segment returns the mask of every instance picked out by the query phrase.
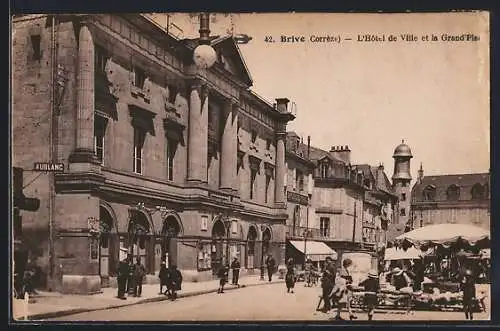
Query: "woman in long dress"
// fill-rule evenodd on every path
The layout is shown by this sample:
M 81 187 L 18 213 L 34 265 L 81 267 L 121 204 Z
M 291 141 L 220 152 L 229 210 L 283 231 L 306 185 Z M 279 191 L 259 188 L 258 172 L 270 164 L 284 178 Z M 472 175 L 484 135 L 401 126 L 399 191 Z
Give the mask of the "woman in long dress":
M 294 263 L 292 258 L 290 258 L 287 262 L 287 270 L 285 278 L 285 281 L 287 289 L 287 293 L 294 293 L 295 277 Z

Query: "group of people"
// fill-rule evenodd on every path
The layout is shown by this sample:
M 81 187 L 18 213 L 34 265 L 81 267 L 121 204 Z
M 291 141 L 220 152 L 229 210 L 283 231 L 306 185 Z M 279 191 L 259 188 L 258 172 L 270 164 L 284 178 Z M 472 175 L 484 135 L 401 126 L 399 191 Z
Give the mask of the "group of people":
M 143 282 L 146 276 L 146 268 L 141 262 L 141 258 L 136 256 L 136 263 L 133 262 L 133 255 L 125 249 L 121 249 L 122 251 L 127 252 L 127 257 L 119 262 L 117 270 L 118 293 L 117 297 L 123 300 L 127 299 L 126 294 L 135 297 L 141 297 L 142 293 L 142 288 Z M 159 274 L 160 282 L 160 294 L 164 294 L 173 300 L 175 300 L 177 296 L 177 291 L 181 290 L 182 275 L 175 265 L 171 265 L 167 269 L 165 260 L 162 260 Z M 167 287 L 165 291 L 163 291 L 163 286 Z
M 225 284 L 229 281 L 229 270 L 232 269 L 232 280 L 231 284 L 239 287 L 239 274 L 241 265 L 237 257 L 234 257 L 230 265 L 227 263 L 222 263 L 217 271 L 217 276 L 219 279 L 219 287 L 217 293 L 224 293 L 224 288 Z
M 354 320 L 358 318 L 354 313 L 351 307 L 352 287 L 353 279 L 351 275 L 350 269 L 353 263 L 351 259 L 343 259 L 342 268 L 337 272 L 332 258 L 326 257 L 324 269 L 321 279 L 322 295 L 319 305 L 318 303 L 318 310 L 327 313 L 333 308 L 336 308 L 336 314 L 333 320 L 344 320 L 341 316 L 341 312 L 344 307 L 347 308 L 350 320 Z M 368 316 L 369 320 L 371 320 L 373 316 L 373 309 L 370 309 Z M 375 284 L 371 281 L 366 283 L 368 287 L 372 288 Z M 319 308 L 320 302 L 324 303 L 323 308 Z M 373 277 L 369 277 L 371 280 Z
M 173 264 L 168 267 L 166 265 L 166 261 L 162 261 L 161 263 L 159 275 L 160 283 L 160 290 L 159 294 L 163 294 L 167 296 L 172 300 L 175 300 L 177 297 L 177 291 L 180 291 L 182 287 L 182 276 L 181 272 L 177 268 L 177 266 Z M 163 287 L 166 287 L 165 291 L 163 291 Z
M 146 271 L 145 267 L 141 262 L 141 258 L 139 257 L 136 258 L 136 263 L 134 263 L 132 254 L 128 253 L 126 258 L 119 262 L 117 270 L 118 293 L 117 297 L 123 300 L 127 300 L 126 293 L 135 297 L 140 297 L 142 294 L 142 287 L 143 281 L 146 275 Z

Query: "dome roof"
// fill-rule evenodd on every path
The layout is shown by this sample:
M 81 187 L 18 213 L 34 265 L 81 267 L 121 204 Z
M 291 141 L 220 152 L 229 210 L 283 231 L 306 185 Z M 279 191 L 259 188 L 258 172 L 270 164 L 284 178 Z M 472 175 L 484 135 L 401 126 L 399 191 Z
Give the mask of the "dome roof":
M 412 155 L 410 147 L 404 143 L 404 139 L 401 144 L 396 147 L 394 151 L 393 157 L 412 157 Z

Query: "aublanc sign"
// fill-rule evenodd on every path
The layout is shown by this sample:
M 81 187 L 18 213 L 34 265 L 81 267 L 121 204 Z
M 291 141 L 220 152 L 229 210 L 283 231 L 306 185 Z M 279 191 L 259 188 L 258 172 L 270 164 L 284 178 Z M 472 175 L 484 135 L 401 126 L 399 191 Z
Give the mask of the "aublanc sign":
M 63 172 L 64 170 L 64 163 L 60 163 L 40 162 L 35 162 L 33 170 L 35 171 L 39 171 L 58 172 Z

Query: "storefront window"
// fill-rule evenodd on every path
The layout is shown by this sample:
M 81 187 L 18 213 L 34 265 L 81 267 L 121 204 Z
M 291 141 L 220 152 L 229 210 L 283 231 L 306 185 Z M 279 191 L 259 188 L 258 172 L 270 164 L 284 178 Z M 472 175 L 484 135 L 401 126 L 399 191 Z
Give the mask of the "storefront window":
M 206 243 L 202 243 L 199 245 L 198 256 L 198 270 L 201 271 L 206 270 L 210 270 L 211 268 L 211 252 L 212 246 L 210 242 Z

